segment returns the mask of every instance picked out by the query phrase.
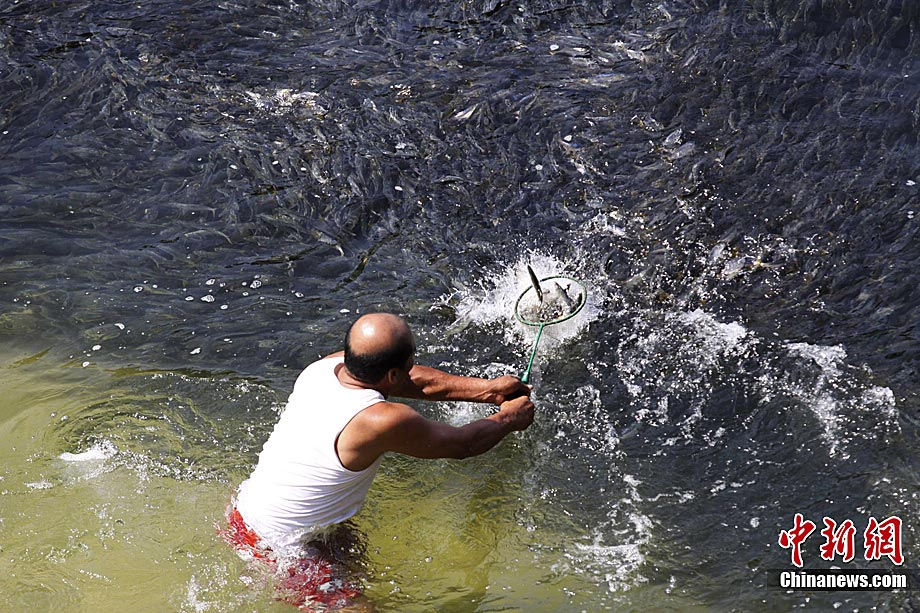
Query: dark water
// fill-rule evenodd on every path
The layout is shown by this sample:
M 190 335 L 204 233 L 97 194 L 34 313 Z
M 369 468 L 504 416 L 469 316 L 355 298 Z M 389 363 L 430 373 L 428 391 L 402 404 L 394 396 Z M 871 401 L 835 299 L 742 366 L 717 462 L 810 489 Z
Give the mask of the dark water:
M 585 578 L 592 607 L 647 607 L 635 590 L 654 586 L 677 600 L 668 605 L 742 609 L 909 606 L 916 600 L 906 593 L 789 593 L 766 586 L 766 569 L 789 567 L 789 554 L 775 543 L 796 512 L 856 523 L 897 514 L 904 520 L 905 567 L 918 567 L 920 513 L 917 492 L 920 238 L 920 6 L 915 2 L 503 2 L 490 0 L 433 5 L 410 2 L 3 2 L 0 13 L 0 338 L 9 355 L 37 353 L 49 370 L 106 368 L 144 399 L 91 402 L 66 425 L 48 426 L 46 455 L 80 451 L 105 439 L 124 453 L 158 457 L 161 474 L 229 485 L 250 466 L 299 367 L 336 348 L 354 313 L 381 308 L 404 313 L 417 331 L 423 362 L 478 374 L 519 372 L 529 337 L 516 330 L 508 302 L 528 261 L 545 274 L 563 272 L 589 283 L 593 313 L 548 346 L 538 378 L 542 416 L 507 455 L 517 464 L 501 477 L 520 489 L 520 507 L 503 507 L 516 523 L 544 536 L 526 546 L 562 560 L 539 577 L 550 589 L 573 575 Z M 468 609 L 524 605 L 524 581 L 504 596 L 474 594 Z M 147 415 L 162 414 L 177 435 L 131 427 Z M 819 567 L 816 536 L 806 544 L 806 567 Z M 440 405 L 428 413 L 459 420 Z

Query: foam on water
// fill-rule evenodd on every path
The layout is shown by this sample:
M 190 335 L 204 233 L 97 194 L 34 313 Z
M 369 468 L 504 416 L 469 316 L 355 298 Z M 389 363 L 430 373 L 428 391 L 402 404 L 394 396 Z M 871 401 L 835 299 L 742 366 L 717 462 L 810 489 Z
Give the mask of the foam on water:
M 694 329 L 696 337 L 703 341 L 702 356 L 710 358 L 735 351 L 749 334 L 748 330 L 738 322 L 723 323 L 718 321 L 711 315 L 699 309 L 689 312 L 683 312 L 676 314 L 676 318 Z
M 839 366 L 846 358 L 847 354 L 845 348 L 841 346 L 825 346 L 813 345 L 806 343 L 787 343 L 786 347 L 791 354 L 814 361 L 821 368 L 823 376 L 830 382 L 837 380 L 841 374 Z
M 34 482 L 29 482 L 25 483 L 26 487 L 32 490 L 40 490 L 49 489 L 55 486 L 50 481 L 44 480 Z
M 107 440 L 96 443 L 86 450 L 82 452 L 75 453 L 67 452 L 62 453 L 58 457 L 66 462 L 78 462 L 99 461 L 108 459 L 114 456 L 118 451 L 115 445 Z
M 79 481 L 96 478 L 114 469 L 116 464 L 108 461 L 115 457 L 118 452 L 117 448 L 110 440 L 103 440 L 95 443 L 85 451 L 74 453 L 66 451 L 57 457 L 65 463 L 63 474 L 72 481 Z

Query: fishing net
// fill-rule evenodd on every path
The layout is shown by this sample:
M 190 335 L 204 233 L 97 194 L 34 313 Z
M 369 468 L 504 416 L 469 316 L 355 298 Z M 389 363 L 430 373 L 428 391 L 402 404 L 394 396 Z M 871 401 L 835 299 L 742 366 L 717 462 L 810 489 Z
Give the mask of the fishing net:
M 523 324 L 533 326 L 543 326 L 556 324 L 567 320 L 579 313 L 586 303 L 587 291 L 584 285 L 578 281 L 564 276 L 550 276 L 539 281 L 540 294 L 535 286 L 528 287 L 519 297 L 515 306 L 515 316 Z

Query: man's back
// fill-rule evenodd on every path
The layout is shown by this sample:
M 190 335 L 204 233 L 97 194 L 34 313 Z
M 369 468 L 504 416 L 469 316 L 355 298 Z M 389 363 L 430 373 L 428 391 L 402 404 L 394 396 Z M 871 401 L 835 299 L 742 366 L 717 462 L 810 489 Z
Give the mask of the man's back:
M 346 425 L 362 410 L 384 400 L 382 394 L 372 389 L 356 389 L 342 385 L 336 376 L 336 368 L 343 363 L 341 357 L 318 360 L 306 368 L 298 378 L 286 407 L 260 454 L 258 465 L 250 477 L 240 485 L 236 507 L 246 522 L 274 549 L 295 545 L 299 540 L 328 526 L 345 520 L 359 510 L 379 464 L 379 458 L 363 471 L 352 471 L 342 466 L 336 451 L 336 439 Z

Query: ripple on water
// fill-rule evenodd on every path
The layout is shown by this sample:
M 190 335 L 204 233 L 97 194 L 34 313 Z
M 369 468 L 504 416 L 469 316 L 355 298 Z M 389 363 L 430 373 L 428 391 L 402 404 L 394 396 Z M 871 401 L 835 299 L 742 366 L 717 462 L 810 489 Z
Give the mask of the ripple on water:
M 155 475 L 187 480 L 223 480 L 243 462 L 261 441 L 258 436 L 270 427 L 276 412 L 269 409 L 277 404 L 275 393 L 257 382 L 216 377 L 189 376 L 169 371 L 120 377 L 108 398 L 98 399 L 69 412 L 67 418 L 54 423 L 55 435 L 64 451 L 58 457 L 65 462 L 66 472 L 74 477 L 89 478 L 110 469 L 114 465 L 130 467 L 143 479 Z M 248 411 L 252 413 L 249 424 L 241 428 L 238 420 Z

